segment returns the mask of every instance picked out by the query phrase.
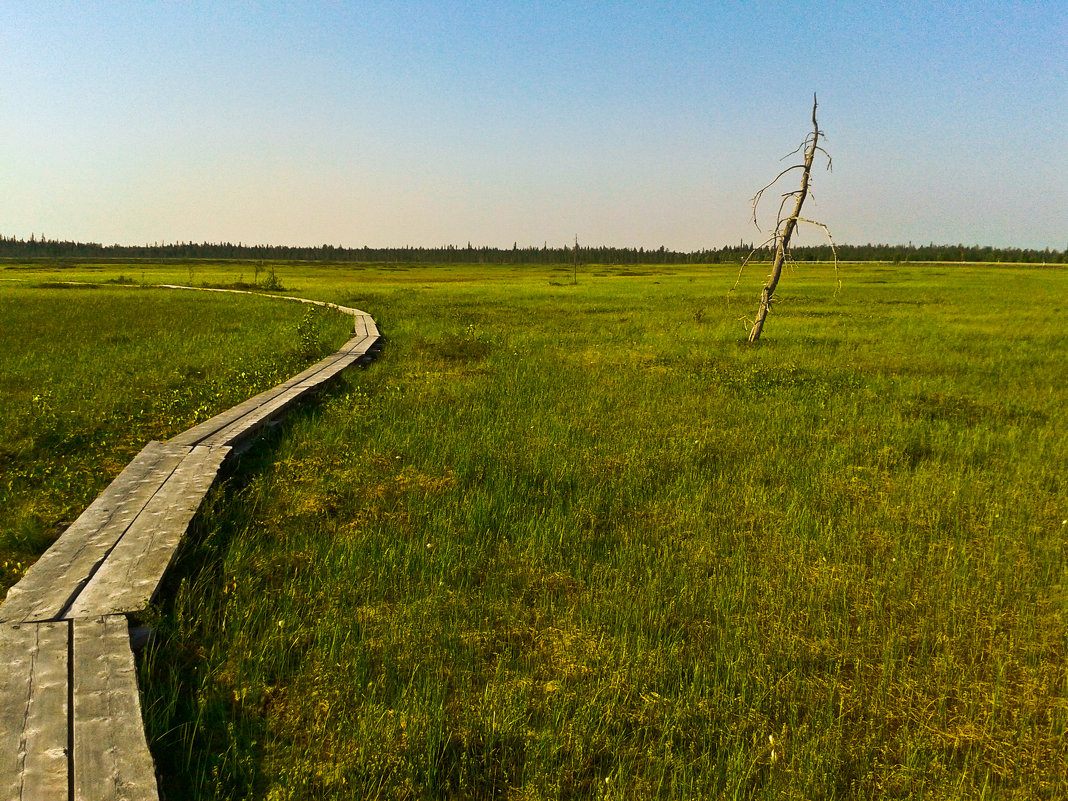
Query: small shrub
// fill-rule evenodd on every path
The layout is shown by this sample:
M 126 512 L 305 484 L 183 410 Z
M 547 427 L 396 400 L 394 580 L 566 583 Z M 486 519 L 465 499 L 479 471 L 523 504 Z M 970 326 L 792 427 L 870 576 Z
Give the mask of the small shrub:
M 309 308 L 305 312 L 297 326 L 298 352 L 302 359 L 311 359 L 320 354 L 324 347 L 320 316 L 315 309 Z
M 268 291 L 283 291 L 286 289 L 278 277 L 273 267 L 272 267 L 265 278 L 258 284 L 261 289 Z

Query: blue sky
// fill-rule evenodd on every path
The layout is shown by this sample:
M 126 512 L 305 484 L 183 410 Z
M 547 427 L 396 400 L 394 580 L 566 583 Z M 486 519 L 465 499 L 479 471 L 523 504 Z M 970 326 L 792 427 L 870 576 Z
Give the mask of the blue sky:
M 304 2 L 300 3 L 0 2 L 0 234 L 123 243 L 194 241 L 362 246 L 476 244 L 501 246 L 580 243 L 694 249 L 763 238 L 750 222 L 749 197 L 791 161 L 780 161 L 807 134 L 814 90 L 834 170 L 817 169 L 809 214 L 827 223 L 839 242 L 941 242 L 1064 249 L 1068 240 L 1068 3 L 896 3 L 889 2 L 453 3 Z

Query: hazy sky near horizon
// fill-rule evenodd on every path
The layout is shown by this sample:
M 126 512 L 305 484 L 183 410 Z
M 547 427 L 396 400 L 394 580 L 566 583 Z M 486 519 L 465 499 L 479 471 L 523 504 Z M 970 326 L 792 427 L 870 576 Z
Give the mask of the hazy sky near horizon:
M 781 161 L 808 133 L 813 91 L 834 171 L 817 168 L 808 215 L 826 222 L 838 242 L 951 243 L 1064 249 L 1068 243 L 1068 4 L 1061 2 L 583 2 L 240 2 L 0 2 L 0 235 L 132 244 L 184 241 L 361 246 L 472 244 L 498 246 L 582 243 L 688 250 L 762 239 L 750 221 L 749 198 L 791 160 Z M 766 222 L 778 202 L 764 206 Z

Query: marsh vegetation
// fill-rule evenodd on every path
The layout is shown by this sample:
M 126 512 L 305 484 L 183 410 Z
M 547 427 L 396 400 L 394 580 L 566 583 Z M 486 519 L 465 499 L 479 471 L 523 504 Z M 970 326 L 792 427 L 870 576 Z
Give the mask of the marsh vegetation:
M 141 661 L 146 721 L 168 792 L 187 798 L 1057 798 L 1068 785 L 1068 594 L 1068 397 L 1063 270 L 1016 267 L 847 265 L 839 293 L 831 267 L 806 267 L 794 277 L 759 348 L 747 347 L 742 305 L 725 306 L 736 268 L 584 265 L 582 283 L 569 285 L 570 268 L 410 265 L 287 266 L 278 272 L 295 293 L 363 308 L 389 337 L 383 357 L 293 417 L 247 455 L 204 507 L 160 605 L 147 615 L 159 634 Z M 93 382 L 109 397 L 86 397 L 84 414 L 62 422 L 64 459 L 124 460 L 122 443 L 166 435 L 197 416 L 204 396 L 226 406 L 221 376 L 256 372 L 266 384 L 293 366 L 301 309 L 238 296 L 174 296 L 133 288 L 96 291 L 106 307 L 77 323 L 85 350 L 114 347 Z M 52 290 L 2 285 L 5 341 L 39 353 L 64 323 Z M 6 497 L 45 519 L 65 520 L 88 489 L 58 501 L 47 486 L 9 478 L 24 449 L 44 435 L 27 419 L 2 428 Z M 23 363 L 5 349 L 4 396 L 65 398 L 86 382 L 58 354 Z M 142 344 L 169 326 L 134 327 L 147 298 L 157 298 L 168 321 L 217 316 L 231 345 L 188 346 L 180 336 L 152 356 Z M 116 367 L 125 359 L 166 365 L 138 396 L 142 417 L 122 405 L 134 381 Z M 225 283 L 237 266 L 204 266 L 204 280 Z M 172 414 L 171 393 L 200 392 Z

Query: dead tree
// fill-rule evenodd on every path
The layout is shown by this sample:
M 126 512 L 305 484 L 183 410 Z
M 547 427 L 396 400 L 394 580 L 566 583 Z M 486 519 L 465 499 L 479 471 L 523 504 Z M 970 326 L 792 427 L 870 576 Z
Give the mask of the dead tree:
M 579 246 L 577 234 L 575 236 L 575 245 L 573 253 L 573 279 L 572 284 L 577 286 L 577 274 L 578 262 Z
M 831 165 L 830 155 L 818 144 L 821 134 L 816 117 L 817 103 L 814 93 L 812 112 L 812 131 L 794 153 L 803 150 L 803 161 L 785 169 L 772 181 L 761 189 L 752 200 L 753 220 L 756 224 L 757 208 L 764 192 L 790 172 L 801 168 L 802 172 L 800 189 L 784 194 L 778 210 L 774 234 L 765 242 L 775 246 L 775 255 L 772 270 L 762 291 L 759 308 L 748 338 L 749 343 L 755 342 L 760 338 L 766 318 L 770 310 L 774 293 L 780 279 L 783 268 L 789 257 L 791 240 L 798 224 L 804 222 L 819 226 L 827 231 L 826 226 L 821 223 L 801 217 L 801 210 L 809 191 L 811 167 L 817 150 L 827 157 L 829 170 Z M 788 217 L 783 217 L 783 210 L 792 197 L 795 201 L 793 212 Z M 835 247 L 832 240 L 832 252 Z

